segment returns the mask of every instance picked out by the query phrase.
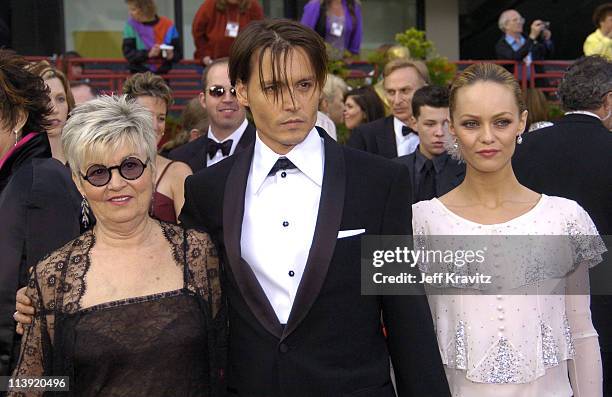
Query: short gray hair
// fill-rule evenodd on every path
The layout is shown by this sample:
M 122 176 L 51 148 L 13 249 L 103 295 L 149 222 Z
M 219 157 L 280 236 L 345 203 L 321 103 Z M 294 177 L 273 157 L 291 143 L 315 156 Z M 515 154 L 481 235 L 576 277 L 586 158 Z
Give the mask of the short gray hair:
M 562 103 L 563 108 L 567 111 L 586 110 L 594 110 L 599 108 L 603 105 L 604 97 L 608 92 L 612 91 L 612 61 L 597 55 L 579 58 L 567 71 L 558 87 L 558 93 Z
M 346 82 L 341 78 L 335 75 L 328 73 L 327 75 L 325 84 L 323 88 L 323 94 L 325 98 L 329 101 L 331 101 L 338 90 L 340 90 L 342 94 L 341 96 L 344 97 L 348 90 L 348 86 Z
M 146 156 L 154 170 L 156 154 L 156 135 L 154 130 L 150 111 L 123 95 L 124 96 L 102 96 L 82 104 L 72 111 L 62 133 L 62 143 L 65 155 L 74 176 L 79 177 L 83 171 L 82 167 L 91 162 L 102 160 L 110 153 L 125 145 L 130 145 L 139 153 Z
M 498 25 L 499 29 L 503 32 L 505 32 L 505 26 L 509 20 L 509 16 L 510 12 L 515 11 L 515 12 L 517 11 L 513 9 L 509 9 L 504 11 L 500 14 L 498 21 Z

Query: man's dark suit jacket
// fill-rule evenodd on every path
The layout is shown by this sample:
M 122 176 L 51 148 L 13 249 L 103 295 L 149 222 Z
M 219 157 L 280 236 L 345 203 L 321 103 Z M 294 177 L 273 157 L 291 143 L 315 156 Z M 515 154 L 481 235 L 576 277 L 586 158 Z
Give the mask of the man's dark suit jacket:
M 359 126 L 353 130 L 346 146 L 382 156 L 391 159 L 398 157 L 397 146 L 394 127 L 394 116 L 389 116 Z
M 437 197 L 444 195 L 457 186 L 462 182 L 465 176 L 466 165 L 452 159 L 446 152 L 440 156 L 446 156 L 446 161 L 444 167 L 440 173 L 436 174 L 436 187 Z M 408 167 L 410 174 L 410 183 L 414 181 L 416 172 L 415 171 L 416 151 L 408 155 L 399 157 L 393 161 L 395 161 Z M 413 187 L 412 191 L 413 193 L 411 203 L 416 203 L 416 193 L 417 187 Z
M 198 138 L 171 151 L 169 155 L 170 159 L 183 162 L 189 165 L 194 173 L 206 167 L 207 159 L 208 136 L 206 134 Z M 250 123 L 249 123 L 241 138 L 236 146 L 235 153 L 243 150 L 249 146 L 255 139 L 256 128 Z
M 571 114 L 563 117 L 552 126 L 524 134 L 523 145 L 518 145 L 513 161 L 513 166 L 518 179 L 523 184 L 537 192 L 568 198 L 577 201 L 589 214 L 601 235 L 612 235 L 612 132 L 608 131 L 599 119 L 591 116 L 579 114 Z M 612 353 L 612 296 L 593 295 L 591 306 L 594 324 L 599 334 L 599 340 L 602 351 Z M 597 281 L 596 272 L 601 271 L 606 264 L 602 264 L 592 269 L 591 274 L 592 284 Z M 606 376 L 612 376 L 612 368 L 606 368 Z M 608 246 L 609 252 L 612 247 Z
M 525 37 L 525 42 L 522 47 L 515 51 L 505 39 L 505 35 L 502 36 L 495 45 L 496 58 L 502 60 L 512 60 L 522 62 L 530 51 L 532 60 L 541 60 L 549 58 L 553 52 L 552 41 L 549 47 L 543 41 L 539 40 L 534 41 L 528 37 Z
M 406 235 L 411 233 L 410 185 L 404 182 L 409 176 L 405 167 L 366 153 L 341 146 L 320 130 L 325 142 L 325 167 L 317 223 L 305 270 L 286 327 L 282 326 L 250 266 L 240 255 L 245 190 L 254 152 L 254 145 L 218 164 L 189 177 L 186 182 L 186 201 L 179 219 L 188 227 L 203 228 L 213 236 L 224 264 L 224 290 L 229 302 L 230 350 L 227 380 L 229 395 L 267 397 L 357 396 L 362 397 L 394 397 L 390 379 L 389 350 L 392 358 L 400 396 L 450 396 L 425 296 L 374 296 L 360 295 L 360 236 L 337 239 L 339 230 L 365 229 L 369 235 Z M 381 310 L 388 333 L 387 342 L 381 331 Z

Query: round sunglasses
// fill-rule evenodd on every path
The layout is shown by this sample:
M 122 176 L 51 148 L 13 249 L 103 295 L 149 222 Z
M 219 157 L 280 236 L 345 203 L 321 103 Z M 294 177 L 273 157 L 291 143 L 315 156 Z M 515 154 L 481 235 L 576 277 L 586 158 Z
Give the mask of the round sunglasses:
M 107 167 L 103 165 L 95 164 L 88 168 L 85 175 L 81 174 L 82 178 L 94 186 L 99 187 L 104 186 L 110 182 L 112 170 L 117 169 L 121 177 L 127 180 L 134 180 L 139 178 L 143 174 L 148 162 L 144 163 L 139 159 L 135 157 L 127 157 L 117 166 Z
M 208 88 L 208 91 L 211 96 L 217 98 L 223 97 L 228 89 L 222 86 L 217 86 L 215 85 Z M 236 97 L 236 91 L 234 87 L 230 87 L 229 89 L 229 93 L 234 97 Z

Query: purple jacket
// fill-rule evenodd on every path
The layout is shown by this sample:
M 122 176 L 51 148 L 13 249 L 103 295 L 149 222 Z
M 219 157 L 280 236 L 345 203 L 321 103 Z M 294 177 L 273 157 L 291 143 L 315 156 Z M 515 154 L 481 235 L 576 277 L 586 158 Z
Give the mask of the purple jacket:
M 353 26 L 353 22 L 347 5 L 346 0 L 342 0 L 345 17 L 345 33 L 344 37 L 345 41 L 345 48 L 353 54 L 359 54 L 362 37 L 362 23 L 361 8 L 360 6 L 356 1 L 354 9 L 357 25 L 358 26 Z M 315 28 L 319 16 L 321 0 L 311 0 L 305 5 L 301 23 L 313 29 Z M 329 29 L 329 24 L 327 23 L 325 28 Z

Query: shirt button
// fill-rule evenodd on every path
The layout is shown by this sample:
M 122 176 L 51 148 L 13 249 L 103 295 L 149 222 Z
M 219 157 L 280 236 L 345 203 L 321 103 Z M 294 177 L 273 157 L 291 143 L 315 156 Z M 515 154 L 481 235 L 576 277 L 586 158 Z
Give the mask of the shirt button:
M 497 306 L 497 310 L 499 311 L 503 311 L 503 307 L 500 305 L 501 306 Z
M 503 332 L 505 329 L 506 328 L 502 325 L 498 327 L 498 330 Z
M 287 221 L 283 221 L 282 225 L 284 226 L 282 227 L 287 227 L 289 226 L 289 222 Z
M 495 297 L 499 300 L 502 300 L 502 295 L 498 295 Z
M 288 274 L 290 277 L 294 277 L 295 276 L 295 272 L 291 270 L 288 272 Z
M 504 318 L 504 317 L 501 313 L 498 317 L 498 318 L 500 321 L 505 319 Z
M 281 174 L 281 177 L 284 178 L 287 176 L 286 172 L 283 171 Z
M 286 353 L 289 351 L 289 347 L 286 344 L 282 343 L 279 347 L 279 351 L 282 353 Z

